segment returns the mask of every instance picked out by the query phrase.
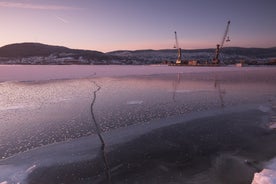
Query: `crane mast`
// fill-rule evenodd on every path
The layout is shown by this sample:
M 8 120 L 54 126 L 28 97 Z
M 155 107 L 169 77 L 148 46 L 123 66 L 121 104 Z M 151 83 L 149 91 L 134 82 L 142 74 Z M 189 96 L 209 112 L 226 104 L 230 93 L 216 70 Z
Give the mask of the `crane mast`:
M 180 49 L 177 36 L 177 32 L 175 30 L 174 34 L 175 32 L 175 39 L 176 43 L 175 44 L 175 48 L 177 48 L 178 54 L 177 61 L 176 59 L 176 64 L 181 64 L 182 63 L 181 58 L 182 57 L 181 48 Z
M 218 64 L 220 63 L 219 56 L 220 52 L 224 45 L 225 41 L 227 42 L 230 41 L 229 36 L 227 37 L 229 29 L 230 23 L 230 21 L 228 21 L 227 24 L 226 29 L 224 33 L 223 37 L 221 41 L 221 43 L 216 45 L 215 57 L 213 59 L 213 64 Z

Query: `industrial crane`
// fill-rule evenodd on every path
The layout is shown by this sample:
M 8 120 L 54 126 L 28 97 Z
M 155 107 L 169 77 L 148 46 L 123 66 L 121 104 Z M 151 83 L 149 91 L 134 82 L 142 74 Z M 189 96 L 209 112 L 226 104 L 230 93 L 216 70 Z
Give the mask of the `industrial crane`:
M 215 57 L 213 59 L 213 64 L 219 64 L 220 62 L 219 57 L 219 53 L 220 55 L 221 49 L 222 49 L 225 42 L 229 42 L 230 40 L 228 35 L 227 37 L 228 33 L 230 24 L 230 21 L 228 21 L 227 24 L 226 29 L 223 36 L 222 40 L 220 44 L 217 44 L 215 52 Z
M 176 59 L 176 64 L 181 64 L 182 63 L 181 58 L 182 57 L 181 48 L 180 49 L 177 36 L 177 32 L 175 30 L 174 34 L 175 32 L 175 39 L 176 43 L 174 47 L 175 48 L 177 48 L 178 54 L 177 61 Z

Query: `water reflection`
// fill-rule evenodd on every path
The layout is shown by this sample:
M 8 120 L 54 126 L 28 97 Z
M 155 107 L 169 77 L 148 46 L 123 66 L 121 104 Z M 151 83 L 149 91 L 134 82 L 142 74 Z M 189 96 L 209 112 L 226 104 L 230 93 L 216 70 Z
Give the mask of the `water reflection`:
M 226 94 L 225 90 L 221 88 L 221 82 L 219 81 L 217 75 L 215 78 L 214 87 L 217 89 L 220 101 L 221 106 L 223 109 L 225 105 L 224 100 L 224 95 Z
M 179 74 L 178 72 L 176 80 L 173 80 L 172 85 L 173 89 L 173 93 L 172 98 L 175 103 L 176 101 L 176 99 L 175 99 L 179 84 L 180 84 L 181 80 L 180 72 Z

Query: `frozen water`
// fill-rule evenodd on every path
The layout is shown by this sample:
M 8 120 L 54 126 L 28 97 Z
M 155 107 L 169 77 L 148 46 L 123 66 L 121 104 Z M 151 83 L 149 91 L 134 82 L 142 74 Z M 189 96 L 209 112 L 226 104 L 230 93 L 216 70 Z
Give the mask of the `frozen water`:
M 26 170 L 26 173 L 30 174 L 30 173 L 38 166 L 34 165 L 30 167 Z
M 107 154 L 110 158 L 111 169 L 115 178 L 116 174 L 126 167 L 127 161 L 136 165 L 140 162 L 145 162 L 145 160 L 139 160 L 140 156 L 144 154 L 144 148 L 146 153 L 153 157 L 155 152 L 154 147 L 159 151 L 164 149 L 181 150 L 179 144 L 182 138 L 194 138 L 190 140 L 195 147 L 200 143 L 203 149 L 203 153 L 213 155 L 214 153 L 210 152 L 208 148 L 203 148 L 205 144 L 209 145 L 214 144 L 223 149 L 229 144 L 228 138 L 241 137 L 242 139 L 232 140 L 234 144 L 238 140 L 239 144 L 243 147 L 242 143 L 250 137 L 242 138 L 244 134 L 236 135 L 234 131 L 241 131 L 241 129 L 249 130 L 259 124 L 263 114 L 259 111 L 257 107 L 239 106 L 241 107 L 228 108 L 223 111 L 220 110 L 204 112 L 200 114 L 195 113 L 179 116 L 174 116 L 165 119 L 148 122 L 143 124 L 130 126 L 114 130 L 103 134 L 108 150 Z M 32 173 L 46 172 L 50 172 L 52 168 L 66 166 L 70 167 L 70 164 L 75 164 L 89 162 L 93 159 L 97 168 L 97 163 L 94 159 L 99 160 L 100 143 L 96 135 L 89 136 L 45 146 L 15 155 L 9 158 L 0 161 L 0 182 L 15 183 L 27 183 L 27 178 L 33 176 Z M 174 166 L 175 162 L 169 160 L 177 159 L 180 153 L 175 153 L 170 151 L 163 154 L 168 157 L 163 161 L 157 163 L 153 160 L 151 164 L 157 164 L 157 170 L 161 168 L 162 172 L 171 174 L 172 169 L 177 172 L 172 168 L 182 166 Z M 223 173 L 229 159 L 236 161 L 237 167 L 232 165 L 233 169 L 238 169 L 243 165 L 237 156 L 222 156 L 216 161 L 215 168 L 208 171 L 207 175 L 214 172 L 218 175 L 221 175 L 216 170 L 220 169 Z M 198 152 L 193 152 L 194 148 L 185 147 L 185 153 L 189 155 L 183 157 L 184 160 L 195 155 L 201 154 Z M 218 128 L 208 124 L 217 121 L 217 125 L 222 124 L 219 119 L 224 119 L 226 123 L 221 126 L 219 131 L 213 131 Z M 207 142 L 219 136 L 227 133 L 226 137 L 221 139 L 223 147 L 219 142 Z M 229 122 L 230 118 L 240 121 L 233 126 L 233 133 L 225 127 L 230 126 L 235 122 Z M 194 177 L 195 184 L 199 178 L 206 179 L 210 183 L 217 183 L 204 176 L 199 175 L 196 181 Z M 253 129 L 251 138 L 255 139 L 256 136 Z M 203 127 L 199 126 L 201 122 L 205 122 Z M 202 133 L 205 134 L 204 139 L 201 140 Z M 254 117 L 248 119 L 253 112 Z M 91 176 L 96 172 L 91 170 Z M 53 180 L 52 175 L 47 179 Z M 196 127 L 200 134 L 193 128 Z M 49 170 L 43 170 L 43 168 L 49 168 Z M 59 177 L 68 177 L 67 175 L 61 176 Z M 182 177 L 177 176 L 178 180 Z M 145 159 L 151 162 L 149 158 Z M 121 161 L 119 165 L 117 160 Z M 232 144 L 230 140 L 230 148 Z M 146 167 L 142 170 L 146 171 Z M 254 124 L 250 123 L 253 120 Z M 193 135 L 194 130 L 196 135 Z M 167 160 L 170 164 L 164 161 Z
M 240 68 L 236 67 L 181 67 L 157 66 L 145 66 L 141 65 L 137 66 L 105 66 L 93 65 L 89 66 L 85 65 L 44 65 L 46 66 L 36 65 L 27 66 L 25 65 L 0 65 L 0 81 L 34 81 L 64 79 L 88 78 L 93 77 L 105 77 L 128 76 L 146 75 L 161 74 L 169 74 L 196 73 L 203 74 L 206 72 L 210 72 L 214 73 L 221 72 L 249 72 L 260 71 L 260 67 L 244 67 Z M 271 71 L 275 70 L 275 68 L 263 67 L 267 71 Z
M 146 123 L 151 125 L 154 120 L 161 126 L 163 118 L 173 122 L 178 122 L 184 119 L 169 119 L 195 112 L 196 116 L 201 118 L 205 111 L 210 116 L 221 114 L 221 106 L 223 102 L 225 108 L 232 107 L 236 108 L 242 105 L 254 106 L 261 113 L 272 113 L 274 109 L 269 100 L 276 95 L 276 88 L 275 84 L 276 78 L 275 68 L 261 67 L 238 68 L 232 67 L 179 67 L 157 66 L 0 66 L 0 116 L 0 159 L 1 183 L 13 183 L 24 180 L 26 176 L 43 167 L 58 163 L 73 163 L 81 160 L 92 159 L 98 155 L 91 148 L 99 148 L 98 138 L 93 138 L 98 142 L 91 146 L 89 142 L 94 135 L 95 131 L 91 121 L 90 106 L 93 99 L 93 93 L 97 88 L 95 82 L 101 86 L 94 105 L 94 112 L 101 129 L 109 138 L 107 142 L 115 139 L 111 135 L 122 127 Z M 126 131 L 121 134 L 116 134 L 116 141 L 129 140 L 133 135 L 144 134 L 151 130 L 149 125 L 146 129 L 135 127 L 134 132 Z M 214 132 L 201 138 L 201 140 L 210 140 Z M 164 171 L 171 166 L 161 164 L 159 168 Z M 112 169 L 118 171 L 122 166 L 118 164 Z M 172 142 L 165 142 L 174 148 L 178 147 Z M 210 111 L 218 108 L 220 111 Z M 201 151 L 196 146 L 192 148 Z M 267 117 L 262 121 L 268 121 Z
M 144 102 L 142 100 L 138 101 L 140 100 L 135 100 L 133 101 L 127 101 L 127 104 L 130 105 L 140 105 Z
M 276 158 L 273 159 L 268 162 L 267 161 L 266 168 L 271 169 L 276 171 Z
M 263 112 L 268 112 L 272 109 L 267 105 L 260 105 L 259 107 L 259 111 L 260 110 Z

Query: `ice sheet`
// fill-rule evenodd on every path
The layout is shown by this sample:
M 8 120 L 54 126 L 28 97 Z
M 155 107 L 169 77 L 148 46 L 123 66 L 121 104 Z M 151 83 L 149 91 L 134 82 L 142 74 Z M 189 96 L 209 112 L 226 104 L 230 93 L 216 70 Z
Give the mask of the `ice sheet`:
M 90 160 L 97 157 L 101 146 L 97 136 L 95 135 L 90 136 L 45 146 L 22 153 L 18 154 L 6 159 L 0 160 L 0 182 L 5 182 L 9 184 L 20 182 L 20 183 L 24 183 L 26 177 L 37 169 L 47 166 L 60 165 L 65 165 L 69 163 L 74 163 L 87 160 Z M 207 111 L 200 114 L 194 113 L 183 116 L 175 116 L 168 118 L 149 122 L 139 125 L 135 125 L 114 130 L 103 134 L 103 136 L 108 146 L 108 152 L 111 152 L 118 145 L 134 140 L 142 135 L 146 135 L 154 130 L 158 130 L 161 128 L 168 127 L 177 124 L 181 124 L 196 120 L 206 121 L 210 118 L 218 115 L 239 113 L 258 110 L 258 105 L 254 106 L 243 106 L 221 110 L 211 111 Z
M 144 134 L 156 127 L 147 125 L 153 121 L 157 121 L 158 126 L 168 125 L 159 120 L 164 118 L 172 123 L 183 121 L 182 115 L 194 112 L 196 117 L 214 116 L 223 112 L 225 107 L 233 107 L 256 104 L 256 109 L 263 113 L 271 113 L 275 97 L 275 68 L 259 67 L 238 68 L 232 67 L 187 67 L 149 66 L 0 66 L 0 81 L 11 81 L 0 83 L 0 114 L 1 118 L 0 141 L 1 158 L 0 165 L 0 183 L 13 183 L 24 180 L 27 175 L 40 167 L 58 162 L 75 162 L 79 160 L 91 159 L 93 150 L 86 149 L 99 146 L 97 138 L 97 146 L 92 146 L 85 139 L 91 141 L 91 137 L 79 138 L 93 134 L 93 128 L 91 122 L 90 106 L 95 88 L 95 82 L 101 86 L 101 90 L 97 94 L 97 98 L 94 107 L 96 117 L 100 124 L 102 131 L 106 131 L 107 136 L 115 135 L 111 132 L 121 131 L 117 134 L 116 141 L 128 140 L 134 135 Z M 126 131 L 122 134 L 120 127 L 144 123 L 147 128 L 135 127 L 135 134 L 131 131 Z M 114 136 L 106 140 L 113 144 Z M 19 155 L 7 159 L 3 158 L 18 154 Z M 219 112 L 210 110 L 219 109 Z M 79 145 L 83 148 L 76 149 Z M 206 116 L 205 111 L 209 112 Z

